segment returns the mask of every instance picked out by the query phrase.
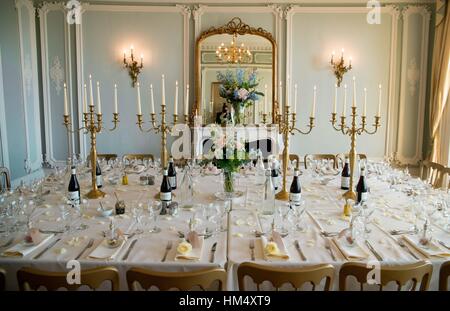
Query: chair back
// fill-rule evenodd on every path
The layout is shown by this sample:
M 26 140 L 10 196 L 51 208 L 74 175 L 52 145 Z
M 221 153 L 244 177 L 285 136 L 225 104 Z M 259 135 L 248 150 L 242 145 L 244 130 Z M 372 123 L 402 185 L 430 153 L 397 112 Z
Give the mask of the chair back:
M 123 157 L 123 161 L 141 160 L 141 161 L 145 160 L 149 160 L 154 161 L 154 156 L 151 154 L 125 154 Z
M 5 291 L 6 285 L 6 271 L 4 269 L 0 269 L 0 292 Z
M 286 269 L 246 262 L 239 265 L 237 273 L 238 275 L 239 290 L 245 290 L 245 276 L 249 276 L 257 286 L 257 290 L 260 290 L 260 285 L 265 281 L 269 281 L 277 290 L 285 284 L 291 284 L 296 290 L 302 287 L 306 283 L 311 283 L 313 291 L 325 278 L 324 290 L 329 291 L 333 282 L 334 274 L 334 267 L 329 264 L 323 264 L 297 269 Z
M 119 289 L 119 273 L 117 269 L 113 267 L 102 267 L 81 271 L 80 278 L 81 284 L 67 284 L 67 272 L 52 272 L 39 270 L 32 268 L 22 268 L 17 272 L 17 276 L 19 287 L 21 291 L 30 290 L 36 290 L 43 286 L 50 291 L 54 291 L 60 288 L 65 288 L 69 290 L 76 290 L 83 286 L 87 286 L 94 290 L 98 288 L 104 281 L 110 281 L 112 290 L 117 292 Z
M 341 153 L 336 155 L 336 168 L 343 168 L 345 162 L 345 158 L 348 157 L 348 152 L 347 154 Z M 367 158 L 366 154 L 357 154 L 359 160 L 367 160 Z
M 5 189 L 11 189 L 11 180 L 9 170 L 5 167 L 0 167 L 0 192 L 4 190 Z
M 419 291 L 425 291 L 428 289 L 432 271 L 432 265 L 426 261 L 421 261 L 413 264 L 385 267 L 382 266 L 380 272 L 380 279 L 379 290 L 382 291 L 385 286 L 393 281 L 397 286 L 397 290 L 401 291 L 406 284 L 411 283 L 410 291 L 415 291 L 420 283 Z M 339 290 L 346 291 L 347 279 L 350 276 L 355 277 L 360 286 L 360 290 L 364 290 L 364 284 L 367 284 L 368 275 L 373 272 L 373 267 L 368 266 L 366 263 L 348 262 L 342 265 L 339 274 Z
M 299 169 L 300 165 L 300 159 L 298 155 L 296 154 L 289 154 L 289 160 L 292 161 L 296 161 L 296 167 L 294 168 Z
M 306 154 L 304 158 L 304 165 L 306 170 L 308 167 L 308 160 L 332 160 L 333 162 L 333 167 L 336 167 L 336 159 L 335 155 L 331 154 Z
M 131 268 L 126 275 L 128 287 L 129 290 L 137 290 L 136 282 L 144 289 L 150 289 L 153 285 L 162 291 L 167 291 L 174 288 L 179 290 L 186 291 L 193 289 L 194 287 L 198 287 L 202 290 L 206 291 L 214 282 L 219 281 L 219 290 L 225 290 L 226 282 L 226 272 L 222 269 L 216 268 L 210 269 L 210 268 L 192 272 L 165 272 L 153 271 L 140 268 Z
M 446 168 L 442 165 L 437 163 L 426 160 L 421 162 L 420 167 L 420 178 L 425 181 L 433 187 L 436 188 L 441 188 L 443 185 L 444 180 L 447 173 L 447 172 Z
M 450 261 L 447 261 L 441 265 L 440 271 L 439 282 L 439 290 L 443 291 L 447 291 L 449 290 L 448 285 L 448 279 L 450 276 Z

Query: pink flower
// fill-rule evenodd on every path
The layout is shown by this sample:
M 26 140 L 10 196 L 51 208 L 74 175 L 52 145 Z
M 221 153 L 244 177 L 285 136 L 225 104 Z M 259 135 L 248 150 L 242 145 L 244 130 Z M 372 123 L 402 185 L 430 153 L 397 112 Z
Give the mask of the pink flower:
M 238 95 L 239 99 L 243 100 L 244 101 L 246 100 L 249 94 L 249 93 L 246 89 L 242 88 L 238 90 Z

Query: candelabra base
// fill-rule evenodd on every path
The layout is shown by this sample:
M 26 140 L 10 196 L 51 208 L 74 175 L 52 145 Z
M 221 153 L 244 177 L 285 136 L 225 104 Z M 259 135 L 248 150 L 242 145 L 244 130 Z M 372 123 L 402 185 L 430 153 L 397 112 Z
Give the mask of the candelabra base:
M 94 189 L 92 190 L 86 194 L 86 197 L 90 199 L 94 199 L 101 198 L 105 196 L 105 193 L 100 190 L 96 189 Z
M 275 195 L 275 197 L 277 200 L 288 201 L 289 199 L 289 192 L 285 191 L 287 190 L 283 190 L 279 192 Z
M 355 192 L 353 190 L 349 190 L 343 194 L 343 197 L 347 200 L 351 200 L 356 201 L 357 197 Z

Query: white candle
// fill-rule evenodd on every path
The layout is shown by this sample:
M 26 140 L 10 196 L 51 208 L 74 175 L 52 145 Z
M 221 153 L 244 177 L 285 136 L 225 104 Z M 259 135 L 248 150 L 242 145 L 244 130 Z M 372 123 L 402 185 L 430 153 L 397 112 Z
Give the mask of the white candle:
M 154 98 L 153 87 L 151 83 L 150 85 L 150 89 L 151 105 L 151 113 L 154 114 L 155 114 L 154 102 Z
M 118 107 L 117 92 L 117 84 L 114 84 L 114 113 L 118 113 Z
M 140 85 L 138 81 L 137 86 L 137 105 L 138 115 L 142 115 L 141 99 L 140 96 Z
M 379 100 L 378 109 L 377 116 L 380 117 L 381 115 L 381 101 L 382 87 L 380 83 L 379 86 Z
M 264 114 L 267 114 L 268 110 L 268 98 L 267 100 L 268 96 L 267 89 L 267 84 L 265 84 L 264 89 L 265 90 L 264 93 Z
M 345 83 L 344 88 L 344 100 L 343 105 L 342 116 L 345 116 L 346 114 L 346 110 L 347 94 L 347 86 Z
M 174 115 L 177 115 L 178 113 L 178 107 L 177 109 L 178 103 L 178 81 L 176 81 L 175 92 L 175 96 L 174 111 Z
M 65 82 L 64 84 L 64 115 L 67 116 L 68 114 L 68 108 L 67 91 L 67 86 Z
M 318 87 L 314 86 L 313 97 L 313 103 L 312 107 L 311 116 L 313 118 L 315 117 L 316 101 L 316 96 L 317 88 Z
M 367 110 L 367 88 L 364 88 L 364 101 L 363 116 L 366 116 Z
M 294 102 L 293 113 L 296 113 L 297 101 L 298 86 L 296 83 L 294 86 Z
M 162 104 L 160 105 L 165 106 L 165 78 L 163 74 L 162 77 Z
M 86 113 L 88 112 L 87 105 L 87 87 L 85 83 L 84 85 L 84 89 L 83 104 L 83 112 Z
M 353 77 L 353 94 L 352 107 L 356 107 L 356 79 L 354 75 Z
M 184 110 L 184 115 L 188 115 L 189 99 L 189 84 L 187 84 L 186 90 L 186 94 Z
M 94 106 L 93 91 L 92 83 L 92 79 L 91 75 L 89 75 L 89 79 L 90 93 L 90 106 Z
M 286 92 L 287 92 L 286 101 L 286 107 L 290 107 L 290 94 L 291 96 L 290 91 L 291 93 L 290 84 L 290 77 L 291 76 L 287 75 Z
M 283 108 L 282 101 L 282 83 L 280 80 L 279 87 L 279 113 L 282 114 L 282 106 Z
M 97 114 L 102 114 L 101 107 L 100 89 L 99 81 L 97 81 L 97 95 L 98 105 L 98 109 Z
M 336 113 L 337 109 L 337 99 L 338 87 L 336 83 L 335 86 L 335 93 L 334 98 L 333 113 Z

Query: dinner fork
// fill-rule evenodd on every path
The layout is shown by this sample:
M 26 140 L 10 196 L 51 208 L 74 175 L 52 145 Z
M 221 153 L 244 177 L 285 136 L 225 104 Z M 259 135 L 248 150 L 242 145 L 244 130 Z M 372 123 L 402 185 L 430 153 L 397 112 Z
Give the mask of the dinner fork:
M 168 241 L 167 245 L 166 246 L 164 255 L 161 261 L 161 262 L 165 262 L 166 259 L 169 251 L 171 250 L 172 246 L 172 241 Z
M 331 256 L 333 261 L 336 261 L 336 258 L 332 249 L 330 245 L 330 242 L 327 238 L 325 242 L 325 247 L 328 251 L 330 253 L 330 257 Z
M 405 244 L 401 239 L 398 239 L 396 240 L 398 245 L 402 248 L 406 250 L 409 254 L 417 260 L 419 260 L 419 259 Z
M 249 244 L 249 248 L 251 253 L 251 260 L 254 261 L 255 261 L 255 252 L 254 254 L 255 245 L 254 240 L 250 240 Z
M 439 240 L 436 241 L 445 248 L 449 250 L 450 250 L 450 247 L 446 245 L 443 241 Z
M 323 230 L 319 232 L 321 233 L 320 234 L 325 237 L 333 237 L 339 235 L 339 232 L 331 232 Z

